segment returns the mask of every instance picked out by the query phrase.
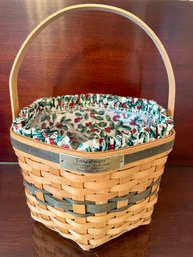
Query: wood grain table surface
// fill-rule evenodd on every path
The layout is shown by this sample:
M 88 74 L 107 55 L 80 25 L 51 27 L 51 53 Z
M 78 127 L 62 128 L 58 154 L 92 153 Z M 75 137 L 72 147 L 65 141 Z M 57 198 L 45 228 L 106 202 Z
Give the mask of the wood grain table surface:
M 150 225 L 142 226 L 129 232 L 89 252 L 83 252 L 76 244 L 69 240 L 63 238 L 56 233 L 48 229 L 31 219 L 29 211 L 25 201 L 24 190 L 22 183 L 22 178 L 18 165 L 0 165 L 0 201 L 1 205 L 0 212 L 0 257 L 84 257 L 164 257 L 193 257 L 193 192 L 192 188 L 193 174 L 193 167 L 167 167 L 162 179 L 158 202 L 155 206 L 155 208 Z

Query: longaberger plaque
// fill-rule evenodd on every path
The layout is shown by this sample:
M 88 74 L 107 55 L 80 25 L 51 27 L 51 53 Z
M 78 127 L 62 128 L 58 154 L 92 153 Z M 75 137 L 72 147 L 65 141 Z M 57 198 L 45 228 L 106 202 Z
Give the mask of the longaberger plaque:
M 123 166 L 124 162 L 124 155 L 115 155 L 107 157 L 99 158 L 84 158 L 66 154 L 60 154 L 60 164 L 61 168 L 71 171 L 75 171 L 85 173 L 94 173 L 105 172 L 113 170 L 118 170 Z

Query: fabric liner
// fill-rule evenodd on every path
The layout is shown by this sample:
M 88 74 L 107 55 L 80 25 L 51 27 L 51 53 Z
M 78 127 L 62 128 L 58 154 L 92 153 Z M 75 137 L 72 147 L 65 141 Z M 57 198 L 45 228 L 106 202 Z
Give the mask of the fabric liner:
M 124 97 L 112 95 L 96 94 L 83 94 L 79 95 L 69 95 L 56 97 L 42 98 L 35 101 L 30 105 L 24 108 L 20 111 L 19 116 L 13 123 L 13 128 L 15 132 L 42 142 L 55 145 L 66 148 L 74 149 L 91 152 L 110 150 L 140 144 L 158 139 L 168 135 L 173 127 L 174 121 L 172 117 L 167 116 L 167 111 L 153 100 L 142 99 L 130 97 Z

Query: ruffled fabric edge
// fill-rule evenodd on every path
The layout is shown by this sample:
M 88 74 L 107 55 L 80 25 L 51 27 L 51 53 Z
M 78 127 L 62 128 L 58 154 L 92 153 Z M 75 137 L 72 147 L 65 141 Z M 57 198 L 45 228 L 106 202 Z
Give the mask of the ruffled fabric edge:
M 42 142 L 55 145 L 66 148 L 72 148 L 70 137 L 66 135 L 62 136 L 56 132 L 48 136 L 47 129 L 35 128 L 29 126 L 39 114 L 49 112 L 47 113 L 54 112 L 55 113 L 65 111 L 75 111 L 86 108 L 97 108 L 107 110 L 116 110 L 134 113 L 140 115 L 145 115 L 154 121 L 150 127 L 143 127 L 138 124 L 130 129 L 126 134 L 119 134 L 114 137 L 106 135 L 99 138 L 94 138 L 82 143 L 77 146 L 77 150 L 90 152 L 103 151 L 122 148 L 122 147 L 131 146 L 144 143 L 158 139 L 168 135 L 174 126 L 174 122 L 173 118 L 167 115 L 166 109 L 156 103 L 155 101 L 151 100 L 129 97 L 125 97 L 107 94 L 88 94 L 59 96 L 57 97 L 41 98 L 35 101 L 30 105 L 24 108 L 20 111 L 19 116 L 12 124 L 13 129 L 15 132 Z

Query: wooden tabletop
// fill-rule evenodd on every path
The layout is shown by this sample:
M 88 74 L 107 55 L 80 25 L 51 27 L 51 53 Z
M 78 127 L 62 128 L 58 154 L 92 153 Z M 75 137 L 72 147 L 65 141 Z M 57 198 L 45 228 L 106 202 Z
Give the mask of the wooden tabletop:
M 32 220 L 27 206 L 25 201 L 24 190 L 22 183 L 22 178 L 18 165 L 0 165 L 0 201 L 1 205 L 0 212 L 0 257 L 81 257 L 137 257 L 193 257 L 193 195 L 192 190 L 193 172 L 193 168 L 187 167 L 167 167 L 162 179 L 158 202 L 155 206 L 155 208 L 150 225 L 142 226 L 129 232 L 89 252 L 83 252 L 76 244 L 69 240 L 63 238 L 56 233 L 46 228 L 42 225 Z

